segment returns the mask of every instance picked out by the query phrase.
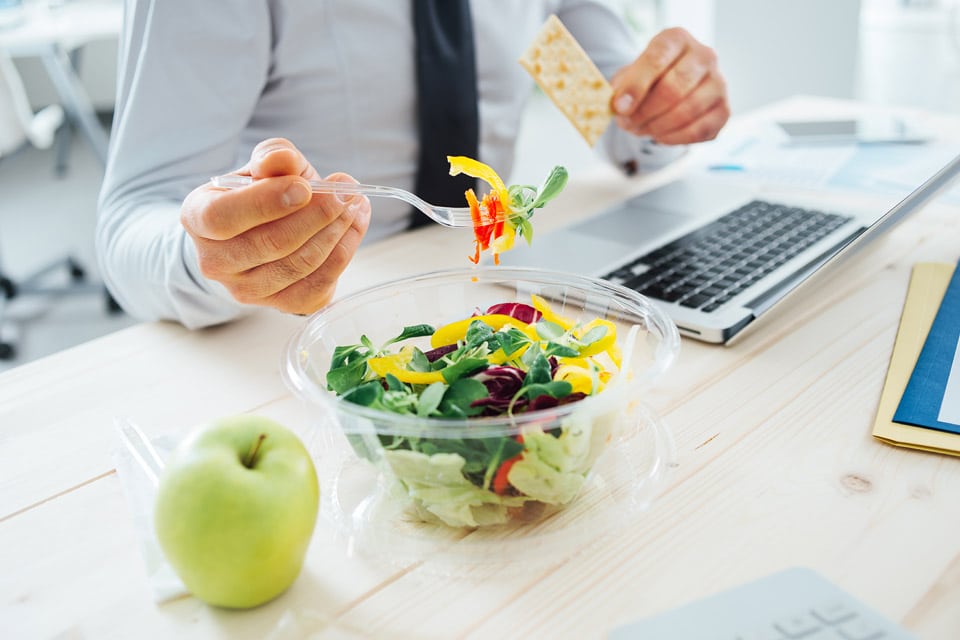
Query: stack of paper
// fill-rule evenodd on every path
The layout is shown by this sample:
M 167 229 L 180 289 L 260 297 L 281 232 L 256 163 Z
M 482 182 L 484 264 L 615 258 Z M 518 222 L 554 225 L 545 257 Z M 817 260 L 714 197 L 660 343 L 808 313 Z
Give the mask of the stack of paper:
M 960 309 L 960 270 L 950 264 L 920 263 L 914 267 L 873 430 L 874 437 L 891 444 L 960 456 Z

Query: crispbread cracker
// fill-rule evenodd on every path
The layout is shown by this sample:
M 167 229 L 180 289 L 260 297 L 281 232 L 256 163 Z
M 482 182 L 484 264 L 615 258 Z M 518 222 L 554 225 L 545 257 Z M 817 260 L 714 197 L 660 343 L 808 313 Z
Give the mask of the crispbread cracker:
M 519 62 L 533 77 L 541 88 L 577 129 L 592 148 L 609 124 L 611 118 L 610 105 L 612 87 L 580 45 L 555 14 L 551 15 L 521 58 Z

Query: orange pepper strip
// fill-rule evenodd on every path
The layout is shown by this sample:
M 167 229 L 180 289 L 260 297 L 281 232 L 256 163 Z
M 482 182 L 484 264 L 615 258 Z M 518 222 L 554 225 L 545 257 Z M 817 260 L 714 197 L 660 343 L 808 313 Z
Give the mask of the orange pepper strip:
M 468 202 L 470 210 L 475 242 L 475 255 L 469 258 L 474 264 L 478 264 L 480 259 L 480 254 L 482 250 L 480 229 L 482 224 L 481 209 L 473 189 L 469 189 L 464 193 Z
M 489 248 L 495 229 L 495 215 L 489 203 L 491 195 L 487 193 L 484 197 L 480 206 L 480 212 L 483 223 L 480 229 L 482 248 L 485 249 Z

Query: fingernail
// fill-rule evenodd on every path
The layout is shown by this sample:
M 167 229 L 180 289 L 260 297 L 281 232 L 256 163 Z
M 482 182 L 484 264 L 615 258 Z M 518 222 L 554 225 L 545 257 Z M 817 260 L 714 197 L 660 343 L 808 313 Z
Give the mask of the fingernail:
M 258 156 L 261 160 L 265 158 L 270 154 L 276 151 L 281 150 L 287 150 L 290 148 L 286 145 L 278 143 L 269 145 L 263 147 L 258 150 Z
M 634 99 L 632 95 L 628 93 L 624 93 L 616 98 L 613 105 L 616 112 L 620 114 L 628 114 L 634 105 Z
M 287 207 L 292 207 L 301 206 L 307 203 L 310 199 L 312 195 L 305 185 L 300 182 L 293 182 L 286 190 L 283 195 L 283 204 Z

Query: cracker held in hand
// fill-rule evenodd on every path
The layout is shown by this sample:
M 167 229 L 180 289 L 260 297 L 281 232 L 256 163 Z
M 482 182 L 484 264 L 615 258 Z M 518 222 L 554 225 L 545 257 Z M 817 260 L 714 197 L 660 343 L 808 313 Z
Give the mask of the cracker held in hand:
M 607 80 L 572 35 L 555 15 L 551 14 L 519 62 L 533 77 L 542 89 L 577 129 L 592 148 L 609 124 L 611 118 L 610 105 L 612 88 Z

